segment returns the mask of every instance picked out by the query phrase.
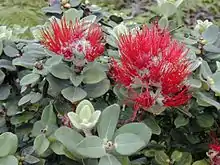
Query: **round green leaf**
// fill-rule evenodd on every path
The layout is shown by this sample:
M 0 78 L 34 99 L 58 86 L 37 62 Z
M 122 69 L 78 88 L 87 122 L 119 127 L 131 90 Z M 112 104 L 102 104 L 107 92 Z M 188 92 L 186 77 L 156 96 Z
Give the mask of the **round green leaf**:
M 155 154 L 155 159 L 158 164 L 163 165 L 169 165 L 170 160 L 167 154 L 163 151 L 157 151 Z
M 117 136 L 119 134 L 126 133 L 130 133 L 138 135 L 141 139 L 145 141 L 145 142 L 147 145 L 150 140 L 152 133 L 151 129 L 145 124 L 143 123 L 130 123 L 128 124 L 127 124 L 119 128 L 116 132 Z
M 183 153 L 182 155 L 182 152 L 176 150 L 172 153 L 171 157 L 172 161 L 179 161 L 182 157 Z
M 116 135 L 115 142 L 115 148 L 118 153 L 122 155 L 129 155 L 133 154 L 142 148 L 146 145 L 144 140 L 143 140 L 137 135 L 130 133 L 125 133 L 121 134 L 120 133 L 117 137 Z
M 78 153 L 83 156 L 91 158 L 99 158 L 105 155 L 106 153 L 103 142 L 103 140 L 97 136 L 88 136 L 83 139 L 83 140 L 78 143 L 76 148 L 77 152 Z
M 0 100 L 5 100 L 9 97 L 10 93 L 10 86 L 8 85 L 3 85 L 1 86 L 0 87 L 0 92 L 1 90 L 0 95 Z
M 95 66 L 97 65 L 93 66 L 94 67 L 90 68 L 83 73 L 83 78 L 84 76 L 83 82 L 87 84 L 95 84 L 105 79 L 106 78 L 106 74 L 104 70 L 103 72 L 103 70 L 99 65 Z
M 83 75 L 81 75 L 71 74 L 70 79 L 70 80 L 75 87 L 79 86 L 83 80 Z
M 205 160 L 200 160 L 195 162 L 191 165 L 209 165 L 209 163 Z
M 45 65 L 50 67 L 54 65 L 57 65 L 62 62 L 63 56 L 54 55 L 48 59 L 45 64 Z
M 8 45 L 3 48 L 5 49 L 3 49 L 5 54 L 9 57 L 15 57 L 19 55 L 19 51 L 15 48 L 9 45 Z
M 167 28 L 169 24 L 168 18 L 165 16 L 161 18 L 158 23 L 161 28 Z
M 49 147 L 50 143 L 48 139 L 46 138 L 45 134 L 41 134 L 37 136 L 34 141 L 34 146 L 33 146 L 36 152 L 40 155 L 44 153 Z
M 20 81 L 20 85 L 23 86 L 28 85 L 34 83 L 35 83 L 40 79 L 40 75 L 39 74 L 31 73 L 32 74 L 25 75 Z
M 81 1 L 82 0 L 70 0 L 70 3 L 72 7 L 76 7 L 80 5 Z
M 23 104 L 27 103 L 31 100 L 32 96 L 30 92 L 29 94 L 25 95 L 19 100 L 18 105 L 19 106 L 23 105 Z
M 12 65 L 12 62 L 8 60 L 2 59 L 0 61 L 0 68 L 4 68 L 10 71 L 16 71 L 16 67 Z
M 54 124 L 54 126 L 57 122 L 56 117 L 56 115 L 53 110 L 53 106 L 51 102 L 49 105 L 44 108 L 41 118 L 41 121 L 44 122 L 44 123 L 49 125 L 50 124 Z
M 29 111 L 25 112 L 24 113 L 13 116 L 10 118 L 10 121 L 12 125 L 18 125 L 24 123 L 28 121 L 34 117 L 34 113 L 32 112 L 27 112 Z
M 213 116 L 212 116 L 208 114 L 204 114 L 197 116 L 196 119 L 197 122 L 200 127 L 205 128 L 209 128 L 214 124 L 214 120 Z
M 191 165 L 192 163 L 192 155 L 191 154 L 187 152 L 183 152 L 183 154 L 180 160 L 175 162 L 175 165 Z
M 117 158 L 114 156 L 109 154 L 100 158 L 99 163 L 98 165 L 121 165 L 121 164 Z
M 18 161 L 16 157 L 12 155 L 7 156 L 2 158 L 0 158 L 0 165 L 18 165 Z
M 214 25 L 209 26 L 203 33 L 202 36 L 209 44 L 213 44 L 218 38 L 220 36 L 218 35 L 219 31 L 219 27 L 218 26 L 213 24 Z
M 41 93 L 37 92 L 36 93 L 34 92 L 33 91 L 32 96 L 30 101 L 32 104 L 36 103 L 41 100 L 43 95 Z
M 53 66 L 49 68 L 50 73 L 54 76 L 60 79 L 69 79 L 70 75 L 71 71 L 70 73 L 70 68 L 64 64 L 60 63 L 61 64 L 53 65 Z
M 83 99 L 87 96 L 87 93 L 82 89 L 78 87 L 68 87 L 64 89 L 61 91 L 61 92 L 64 97 L 65 98 L 71 102 L 74 103 Z
M 85 88 L 83 89 L 87 92 L 87 96 L 92 98 L 96 98 L 101 96 L 105 94 L 110 88 L 110 81 L 108 79 L 104 79 L 104 80 L 96 84 L 89 84 L 85 85 Z
M 1 69 L 0 72 L 0 86 L 2 84 L 5 78 L 5 75 L 3 71 Z
M 118 122 L 120 111 L 120 106 L 116 104 L 114 104 L 104 109 L 102 113 L 101 112 L 100 120 L 97 126 L 97 129 L 99 137 L 103 139 L 111 140 L 113 136 Z
M 8 155 L 12 155 L 16 152 L 18 145 L 18 139 L 16 135 L 10 132 L 6 132 L 0 135 L 0 157 L 4 157 Z
M 77 143 L 78 144 L 83 140 L 83 136 L 74 130 L 70 128 L 66 127 L 60 127 L 60 128 L 56 130 L 55 135 L 56 139 L 59 141 L 72 153 L 76 152 Z
M 44 133 L 47 137 L 54 133 L 58 128 L 57 125 L 53 124 L 48 124 L 50 123 L 45 124 L 44 122 L 40 120 L 40 121 L 35 122 L 32 130 L 32 134 L 35 138 L 36 137 L 40 134 L 42 134 L 43 131 Z
M 27 155 L 24 157 L 24 161 L 28 163 L 29 164 L 35 164 L 41 161 L 40 160 L 40 159 L 37 158 L 31 155 Z
M 155 118 L 148 116 L 144 121 L 145 124 L 151 129 L 152 133 L 153 134 L 160 135 L 161 131 L 161 129 L 159 125 L 158 125 L 156 120 L 155 119 Z
M 74 8 L 72 8 L 64 12 L 64 17 L 65 17 L 67 21 L 72 21 L 73 23 L 77 20 L 81 20 L 80 19 L 83 15 L 83 11 L 82 10 L 78 10 Z
M 174 121 L 174 123 L 176 127 L 177 128 L 187 125 L 189 123 L 189 119 L 184 117 L 183 115 L 179 115 Z
M 53 151 L 54 152 L 58 155 L 65 155 L 64 149 L 66 148 L 64 146 L 61 142 L 57 141 L 55 142 L 53 142 L 50 147 Z
M 161 14 L 162 14 L 167 17 L 169 17 L 173 15 L 177 10 L 177 8 L 174 4 L 169 2 L 164 2 L 166 3 L 161 4 L 160 9 L 159 9 Z

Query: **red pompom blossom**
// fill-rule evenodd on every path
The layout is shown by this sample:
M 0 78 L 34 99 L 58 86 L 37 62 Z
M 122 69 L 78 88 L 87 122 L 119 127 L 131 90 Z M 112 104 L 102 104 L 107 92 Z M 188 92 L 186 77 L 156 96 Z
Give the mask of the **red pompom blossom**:
M 120 60 L 114 59 L 112 61 L 112 68 L 110 74 L 119 86 L 127 89 L 128 97 L 134 104 L 134 116 L 139 109 L 146 110 L 156 104 L 167 107 L 177 106 L 185 104 L 191 97 L 188 91 L 189 87 L 184 83 L 190 73 L 189 67 L 191 65 L 186 56 L 187 52 L 184 46 L 171 38 L 170 32 L 160 29 L 156 23 L 150 28 L 144 25 L 143 29 L 129 34 L 120 36 L 119 41 L 119 50 L 121 55 Z
M 210 135 L 212 139 L 213 143 L 212 141 L 212 144 L 209 145 L 209 150 L 207 154 L 207 155 L 210 159 L 211 163 L 211 165 L 220 165 L 220 145 L 217 137 L 214 132 L 211 132 Z
M 42 33 L 42 38 L 41 43 L 46 46 L 49 50 L 59 55 L 63 55 L 65 59 L 72 59 L 76 58 L 77 54 L 81 54 L 85 56 L 85 59 L 89 62 L 93 62 L 96 58 L 104 53 L 104 44 L 100 41 L 102 41 L 103 35 L 101 28 L 101 27 L 96 24 L 90 24 L 83 22 L 76 21 L 75 25 L 71 21 L 67 21 L 63 17 L 60 22 L 55 19 L 51 22 L 51 27 L 43 30 Z

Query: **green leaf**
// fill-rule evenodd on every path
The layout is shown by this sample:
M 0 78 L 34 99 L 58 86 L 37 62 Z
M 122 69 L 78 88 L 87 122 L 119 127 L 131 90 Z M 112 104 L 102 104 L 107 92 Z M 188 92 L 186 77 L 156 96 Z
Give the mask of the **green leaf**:
M 80 5 L 81 1 L 82 0 L 70 0 L 71 7 L 76 7 Z
M 220 93 L 220 72 L 218 72 L 214 73 L 213 75 L 211 75 L 212 80 L 213 78 L 213 84 L 210 85 L 211 88 L 214 92 L 219 93 Z
M 155 159 L 158 164 L 163 165 L 169 165 L 170 160 L 167 154 L 163 151 L 157 151 L 155 154 Z
M 32 92 L 32 94 L 30 102 L 31 103 L 33 104 L 38 102 L 39 101 L 40 101 L 43 96 L 41 93 L 37 92 L 38 93 Z
M 96 84 L 89 84 L 85 85 L 85 88 L 83 89 L 87 92 L 87 96 L 92 98 L 96 98 L 101 96 L 105 94 L 110 88 L 110 81 L 108 79 L 104 79 L 104 80 Z
M 183 154 L 180 160 L 176 162 L 175 161 L 175 165 L 191 165 L 192 163 L 192 155 L 191 154 L 187 152 L 183 152 Z
M 47 137 L 50 136 L 56 129 L 57 131 L 57 125 L 53 125 L 49 124 L 51 125 L 47 125 L 42 121 L 41 120 L 36 122 L 35 122 L 32 130 L 32 134 L 35 138 L 36 137 L 40 134 L 43 134 L 41 133 L 46 132 L 44 133 Z
M 81 19 L 80 21 L 83 22 L 90 23 L 94 23 L 96 20 L 97 16 L 93 15 L 88 15 L 90 16 L 87 16 Z
M 31 155 L 27 155 L 24 157 L 24 161 L 29 164 L 35 164 L 41 161 L 40 160 L 40 159 L 37 158 Z
M 82 89 L 78 87 L 74 87 L 70 86 L 72 87 L 68 87 L 62 90 L 61 92 L 64 97 L 65 98 L 71 102 L 74 103 L 83 99 L 87 96 L 87 93 Z
M 124 155 L 129 155 L 133 154 L 142 148 L 146 145 L 144 140 L 143 140 L 137 135 L 130 133 L 125 133 L 121 134 L 118 134 L 120 135 L 116 136 L 115 140 L 114 144 L 115 142 L 115 149 L 119 154 Z
M 18 105 L 19 106 L 23 105 L 23 104 L 27 103 L 31 100 L 32 96 L 30 92 L 29 94 L 25 95 L 19 100 Z
M 15 57 L 19 56 L 19 51 L 15 48 L 9 45 L 5 46 L 3 50 L 4 50 L 5 55 L 7 55 L 9 57 Z
M 211 93 L 199 92 L 195 92 L 195 95 L 197 99 L 197 102 L 201 101 L 211 106 L 213 106 L 217 108 L 219 111 L 220 107 L 220 103 L 216 101 L 214 97 L 209 94 Z
M 172 153 L 171 158 L 171 160 L 174 161 L 179 161 L 182 157 L 183 153 L 182 155 L 182 152 L 176 150 Z
M 71 71 L 70 73 L 70 68 L 64 64 L 60 63 L 61 64 L 54 65 L 49 68 L 49 72 L 54 76 L 57 78 L 62 79 L 69 79 L 70 75 Z
M 18 106 L 18 102 L 17 98 L 13 98 L 13 99 L 8 100 L 10 99 L 8 99 L 5 106 L 7 110 L 7 116 L 12 116 L 16 115 L 19 111 Z
M 79 86 L 83 80 L 84 76 L 83 78 L 83 75 L 77 75 L 73 73 L 70 75 L 70 80 L 75 87 Z
M 0 57 L 2 55 L 3 49 L 3 43 L 1 39 L 0 41 Z
M 145 124 L 151 129 L 152 133 L 153 134 L 160 135 L 161 133 L 161 129 L 159 125 L 158 126 L 157 122 L 154 117 L 148 116 L 147 117 L 144 121 Z
M 60 94 L 61 90 L 67 87 L 68 85 L 69 87 L 69 83 L 67 86 L 67 83 L 60 79 L 56 78 L 49 74 L 48 76 L 47 74 L 46 80 L 48 81 L 49 85 L 48 94 L 54 97 L 56 97 Z
M 0 92 L 1 90 L 0 95 L 0 100 L 5 100 L 9 97 L 10 93 L 10 88 L 12 88 L 8 85 L 1 85 L 0 88 Z
M 0 165 L 18 165 L 19 162 L 18 161 L 16 157 L 12 155 L 7 156 L 2 158 L 0 158 Z
M 168 2 L 164 2 L 166 3 L 161 4 L 160 9 L 159 9 L 161 14 L 162 14 L 167 17 L 167 18 L 171 16 L 177 11 L 177 7 L 172 3 Z
M 34 141 L 34 146 L 33 146 L 36 152 L 40 155 L 44 153 L 49 147 L 50 143 L 49 141 L 44 134 L 41 134 L 37 136 Z
M 88 136 L 86 137 L 81 141 L 77 144 L 76 149 L 79 154 L 86 157 L 93 158 L 99 158 L 105 155 L 106 153 L 103 142 L 103 140 L 97 136 Z
M 65 155 L 65 150 L 64 152 L 65 147 L 64 146 L 61 142 L 57 141 L 56 141 L 52 143 L 50 147 L 53 151 L 54 152 L 58 155 Z
M 202 75 L 205 79 L 208 79 L 212 74 L 212 72 L 210 68 L 208 63 L 206 61 L 202 60 L 202 64 L 200 66 L 200 71 Z
M 105 108 L 101 114 L 100 118 L 100 122 L 98 123 L 97 128 L 98 134 L 100 138 L 108 140 L 111 140 L 113 136 L 118 122 L 120 111 L 120 106 L 116 104 L 114 104 L 110 106 L 106 108 Z
M 147 145 L 150 140 L 152 133 L 151 129 L 146 125 L 143 123 L 130 123 L 128 124 L 127 124 L 121 127 L 116 131 L 116 135 L 118 135 L 124 133 L 130 133 L 138 135 L 141 139 L 145 141 L 145 142 Z
M 174 123 L 176 127 L 177 128 L 187 125 L 189 123 L 189 119 L 184 117 L 183 115 L 178 115 L 178 116 L 174 121 Z
M 214 124 L 214 120 L 213 116 L 212 116 L 208 114 L 204 114 L 197 116 L 196 119 L 197 122 L 200 127 L 205 128 L 209 128 Z
M 2 59 L 0 61 L 0 68 L 4 68 L 9 71 L 16 71 L 16 67 L 12 65 L 12 62 L 8 60 Z
M 160 19 L 158 23 L 161 28 L 167 28 L 169 26 L 169 22 L 167 17 L 165 16 L 161 18 Z
M 49 104 L 49 105 L 44 108 L 41 118 L 41 121 L 44 122 L 44 123 L 50 125 L 48 124 L 52 124 L 56 125 L 57 124 L 56 115 L 54 112 L 52 103 Z
M 51 13 L 58 14 L 62 14 L 62 10 L 61 9 L 60 4 L 55 4 L 55 5 L 47 7 L 42 8 L 42 11 L 46 13 Z
M 72 8 L 64 12 L 64 17 L 65 17 L 67 21 L 72 21 L 73 23 L 77 20 L 81 20 L 80 19 L 83 15 L 83 11 L 82 10 L 78 10 L 74 8 Z
M 109 154 L 100 158 L 99 163 L 98 165 L 122 165 L 115 156 Z
M 55 135 L 56 139 L 62 143 L 71 153 L 75 153 L 76 151 L 77 143 L 78 145 L 80 141 L 81 142 L 84 139 L 83 136 L 74 130 L 70 128 L 66 127 L 60 127 L 60 128 L 56 130 Z
M 0 86 L 2 84 L 5 78 L 5 76 L 4 72 L 0 69 Z
M 218 38 L 219 28 L 218 26 L 213 24 L 213 25 L 210 26 L 203 32 L 202 36 L 209 44 L 213 44 Z
M 28 85 L 34 83 L 35 83 L 40 79 L 40 75 L 39 74 L 31 73 L 32 74 L 25 75 L 20 81 L 20 85 L 23 86 Z
M 87 84 L 95 84 L 105 79 L 106 78 L 106 74 L 104 70 L 103 72 L 103 70 L 98 64 L 96 65 L 95 65 L 87 70 L 83 73 L 83 78 L 84 76 L 83 82 Z
M 12 125 L 18 125 L 24 123 L 28 121 L 34 117 L 34 113 L 32 112 L 27 112 L 29 111 L 25 112 L 24 113 L 13 116 L 10 118 L 10 121 Z
M 10 132 L 6 132 L 0 135 L 0 157 L 4 157 L 8 155 L 12 155 L 16 152 L 18 145 L 18 139 L 16 135 Z
M 209 165 L 209 164 L 206 160 L 202 159 L 204 160 L 199 160 L 193 163 L 192 165 Z
M 45 64 L 45 66 L 51 67 L 51 66 L 60 64 L 62 62 L 63 56 L 55 55 L 54 55 L 48 59 Z

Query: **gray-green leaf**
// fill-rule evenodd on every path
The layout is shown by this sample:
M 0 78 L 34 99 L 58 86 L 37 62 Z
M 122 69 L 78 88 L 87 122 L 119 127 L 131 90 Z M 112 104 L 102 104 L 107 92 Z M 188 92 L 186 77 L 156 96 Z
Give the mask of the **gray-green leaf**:
M 111 140 L 114 134 L 116 126 L 117 125 L 120 112 L 120 106 L 116 104 L 110 106 L 106 108 L 105 108 L 101 114 L 100 118 L 100 122 L 99 122 L 97 127 L 98 133 L 100 138 L 108 140 Z
M 130 133 L 126 133 L 122 134 L 118 134 L 120 135 L 116 136 L 115 141 L 115 148 L 118 153 L 122 155 L 129 155 L 133 154 L 142 148 L 146 145 L 144 140 L 143 140 L 137 135 Z

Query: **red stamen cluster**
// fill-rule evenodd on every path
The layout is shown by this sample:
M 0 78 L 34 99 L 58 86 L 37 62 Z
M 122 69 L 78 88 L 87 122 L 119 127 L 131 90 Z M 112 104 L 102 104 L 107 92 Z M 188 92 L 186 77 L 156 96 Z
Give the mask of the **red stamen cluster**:
M 220 146 L 217 136 L 216 137 L 215 133 L 211 132 L 210 136 L 211 136 L 213 142 L 211 142 L 213 143 L 209 145 L 209 149 L 210 149 L 208 153 L 206 154 L 209 156 L 211 163 L 211 165 L 220 165 Z
M 76 56 L 75 55 L 76 51 L 77 52 L 84 55 L 86 60 L 90 62 L 94 61 L 97 57 L 103 54 L 104 50 L 104 44 L 100 41 L 102 41 L 103 35 L 101 28 L 96 24 L 81 23 L 77 21 L 74 25 L 71 21 L 69 22 L 66 21 L 63 17 L 59 23 L 56 19 L 51 22 L 51 28 L 45 29 L 42 32 L 42 38 L 41 43 L 47 47 L 47 48 L 53 52 L 54 52 L 59 55 L 63 55 L 66 59 L 71 59 Z
M 130 33 L 126 35 L 122 35 L 119 40 L 119 48 L 121 56 L 120 60 L 114 59 L 113 58 L 111 74 L 114 80 L 121 86 L 127 89 L 129 97 L 134 103 L 135 110 L 142 109 L 146 110 L 156 104 L 169 107 L 185 104 L 191 97 L 188 91 L 189 87 L 183 83 L 185 82 L 190 73 L 189 69 L 190 63 L 186 56 L 187 52 L 183 45 L 172 39 L 168 31 L 160 29 L 157 24 L 150 28 L 144 26 L 142 30 L 138 31 L 134 34 Z

